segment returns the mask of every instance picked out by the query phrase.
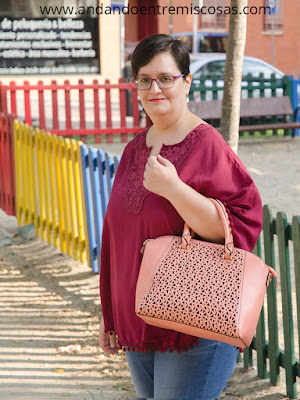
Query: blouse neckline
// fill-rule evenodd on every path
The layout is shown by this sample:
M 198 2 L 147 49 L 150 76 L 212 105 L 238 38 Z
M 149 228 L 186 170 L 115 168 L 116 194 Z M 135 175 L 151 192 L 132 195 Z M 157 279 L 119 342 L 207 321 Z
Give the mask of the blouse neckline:
M 164 143 L 162 144 L 161 149 L 166 148 L 170 148 L 178 146 L 180 147 L 192 136 L 194 132 L 200 130 L 198 129 L 202 129 L 202 126 L 206 126 L 210 124 L 208 124 L 201 123 L 198 125 L 189 132 L 180 142 L 173 144 L 169 144 L 169 145 Z M 151 126 L 149 127 L 147 127 L 144 132 L 144 145 L 148 150 L 150 152 L 153 146 L 148 146 L 146 142 L 146 140 L 147 134 Z

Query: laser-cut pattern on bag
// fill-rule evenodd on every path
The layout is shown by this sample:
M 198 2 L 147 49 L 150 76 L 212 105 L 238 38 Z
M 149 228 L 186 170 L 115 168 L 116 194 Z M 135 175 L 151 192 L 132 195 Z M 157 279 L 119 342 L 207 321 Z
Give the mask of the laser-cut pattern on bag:
M 205 242 L 205 246 L 199 241 L 191 241 L 191 251 L 180 250 L 181 238 L 175 238 L 171 245 L 166 256 L 158 267 L 153 279 L 152 284 L 148 292 L 144 297 L 137 312 L 142 315 L 176 322 L 234 337 L 238 337 L 237 327 L 239 312 L 238 308 L 241 292 L 242 270 L 244 254 L 242 250 L 235 249 L 233 261 L 222 260 L 224 252 L 222 246 L 217 247 Z M 219 281 L 224 285 L 215 285 Z

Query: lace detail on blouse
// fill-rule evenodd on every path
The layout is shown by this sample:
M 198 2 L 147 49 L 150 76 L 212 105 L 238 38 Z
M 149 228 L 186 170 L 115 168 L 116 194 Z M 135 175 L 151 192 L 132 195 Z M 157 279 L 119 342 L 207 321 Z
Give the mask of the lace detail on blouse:
M 125 188 L 123 194 L 123 204 L 125 212 L 135 214 L 140 214 L 144 200 L 151 192 L 146 189 L 143 185 L 145 166 L 152 148 L 146 145 L 146 135 L 149 128 L 145 128 L 135 139 L 135 144 L 131 152 L 130 161 L 127 180 L 125 184 Z M 172 145 L 162 145 L 160 153 L 162 156 L 172 162 L 176 169 L 188 156 L 199 139 L 211 129 L 211 125 L 201 124 L 195 128 L 179 143 Z

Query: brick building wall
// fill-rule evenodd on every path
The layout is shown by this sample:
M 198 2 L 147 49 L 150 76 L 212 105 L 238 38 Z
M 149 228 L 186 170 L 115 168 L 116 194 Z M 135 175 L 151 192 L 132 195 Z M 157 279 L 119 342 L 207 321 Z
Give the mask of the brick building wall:
M 283 19 L 282 29 L 275 30 L 274 39 L 275 37 L 274 65 L 288 75 L 300 76 L 300 25 L 299 21 L 300 17 L 300 2 L 296 1 L 281 0 L 283 8 Z M 270 30 L 266 31 L 264 29 L 264 15 L 251 15 L 248 17 L 247 36 L 245 54 L 249 56 L 254 56 L 262 59 L 271 64 L 272 57 L 271 34 Z M 263 5 L 264 1 L 260 0 L 255 2 L 255 5 Z
M 300 26 L 299 22 L 300 16 L 300 1 L 278 0 L 280 14 L 276 21 L 281 19 L 282 25 L 280 29 L 275 30 L 275 42 L 274 65 L 288 75 L 300 76 Z M 271 31 L 265 29 L 265 22 L 270 22 L 270 16 L 266 18 L 263 14 L 248 15 L 247 24 L 247 35 L 245 53 L 246 55 L 260 58 L 272 64 L 271 39 Z M 166 14 L 158 16 L 158 33 L 170 33 L 170 26 L 174 33 L 185 31 L 191 31 L 193 28 L 193 17 L 191 14 L 187 15 L 175 15 L 171 16 Z M 136 30 L 137 16 L 126 16 L 126 38 L 130 41 L 136 40 L 137 35 Z M 224 30 L 223 26 L 218 29 L 213 17 L 211 19 L 213 26 L 209 27 L 208 18 L 206 18 L 205 28 L 201 27 L 201 18 L 198 16 L 198 25 L 200 30 L 211 31 L 217 31 Z M 266 5 L 266 0 L 250 0 L 248 5 L 258 7 Z M 210 4 L 215 6 L 219 4 L 219 0 L 204 0 L 205 6 Z M 178 6 L 183 5 L 182 0 L 172 0 L 172 6 Z M 228 31 L 229 23 L 229 16 L 226 16 L 225 30 Z M 169 4 L 169 0 L 159 0 L 159 4 L 164 5 Z M 223 4 L 230 5 L 230 0 L 222 1 Z M 132 0 L 133 4 L 137 4 L 137 0 Z M 186 2 L 190 5 L 193 2 Z

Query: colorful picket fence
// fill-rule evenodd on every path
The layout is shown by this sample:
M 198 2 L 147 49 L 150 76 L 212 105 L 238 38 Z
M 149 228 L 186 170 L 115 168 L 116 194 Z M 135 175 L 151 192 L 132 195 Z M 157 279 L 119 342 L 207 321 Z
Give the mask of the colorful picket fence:
M 94 272 L 100 272 L 100 256 L 103 221 L 115 174 L 120 158 L 116 156 L 113 161 L 108 152 L 105 155 L 101 149 L 97 150 L 73 139 L 59 137 L 49 132 L 43 132 L 36 128 L 15 119 L 13 124 L 14 144 L 16 214 L 19 226 L 34 223 L 37 236 L 75 259 L 79 259 L 83 263 L 87 262 Z
M 52 133 L 62 136 L 78 136 L 81 141 L 85 142 L 88 135 L 94 138 L 94 143 L 101 143 L 104 134 L 108 143 L 113 141 L 113 135 L 121 135 L 121 142 L 127 142 L 128 134 L 135 134 L 141 130 L 139 106 L 136 85 L 131 82 L 125 82 L 122 77 L 117 84 L 112 84 L 106 79 L 104 84 L 100 84 L 95 78 L 92 83 L 86 84 L 81 78 L 76 85 L 67 80 L 59 84 L 54 79 L 50 84 L 46 85 L 41 81 L 34 85 L 25 80 L 21 86 L 12 81 L 8 85 L 0 84 L 1 111 L 5 114 L 14 114 L 19 120 L 23 119 L 25 123 L 37 126 L 41 129 L 49 129 Z
M 151 123 L 139 104 L 136 86 L 133 82 L 126 82 L 123 77 L 116 85 L 107 80 L 101 85 L 96 79 L 91 83 L 85 83 L 81 78 L 76 85 L 65 79 L 61 84 L 54 80 L 48 85 L 39 80 L 35 85 L 25 81 L 21 84 L 16 84 L 13 80 L 8 84 L 0 84 L 0 108 L 5 115 L 12 114 L 29 125 L 37 126 L 41 129 L 49 130 L 59 136 L 76 137 L 83 142 L 96 143 L 113 142 L 115 136 L 120 136 L 121 142 L 126 142 L 143 127 Z M 266 79 L 261 73 L 259 77 L 247 76 L 242 83 L 242 97 L 247 98 L 289 95 L 295 111 L 299 102 L 298 95 L 298 81 L 292 77 L 285 77 L 279 80 L 274 75 Z M 197 83 L 197 78 L 191 87 L 189 96 L 190 100 L 198 99 L 205 100 L 214 100 L 222 97 L 223 87 L 218 76 L 212 74 L 211 79 L 201 80 Z M 300 113 L 295 116 L 297 121 L 300 117 Z
M 34 223 L 37 236 L 58 248 L 63 252 L 85 264 L 88 246 L 84 208 L 84 194 L 82 190 L 82 179 L 80 149 L 81 143 L 73 139 L 64 139 L 46 132 L 42 132 L 15 119 L 14 124 L 14 150 L 16 193 L 16 214 L 19 226 Z

